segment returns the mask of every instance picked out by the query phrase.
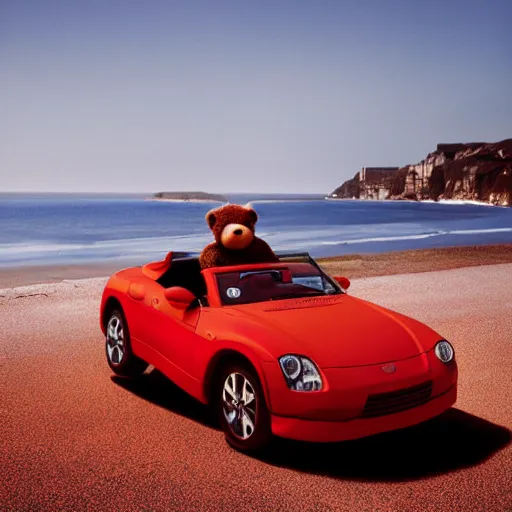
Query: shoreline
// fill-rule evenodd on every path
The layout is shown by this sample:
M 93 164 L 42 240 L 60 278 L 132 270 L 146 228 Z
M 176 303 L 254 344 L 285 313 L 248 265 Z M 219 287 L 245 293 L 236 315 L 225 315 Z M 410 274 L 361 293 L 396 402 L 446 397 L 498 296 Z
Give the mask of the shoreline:
M 371 254 L 355 254 L 318 258 L 314 258 L 329 275 L 342 275 L 351 279 L 359 279 L 380 276 L 419 273 L 495 264 L 512 263 L 512 243 L 506 244 L 449 247 L 445 248 L 421 249 Z M 0 290 L 40 284 L 51 284 L 66 281 L 108 277 L 117 271 L 137 264 L 119 261 L 83 264 L 25 266 L 0 268 Z
M 510 208 L 510 206 L 503 205 L 482 201 L 466 199 L 442 199 L 438 200 L 428 199 L 374 199 L 368 199 L 344 197 L 335 197 L 325 196 L 324 200 L 331 201 L 349 201 L 374 202 L 389 203 L 393 202 L 400 203 L 418 203 L 435 204 L 461 206 L 487 206 L 501 208 Z
M 453 200 L 449 199 L 436 201 L 431 199 L 416 200 L 410 199 L 372 199 L 350 198 L 336 198 L 326 196 L 315 198 L 300 198 L 256 199 L 249 201 L 256 203 L 291 202 L 325 201 L 342 202 L 353 202 L 357 201 L 366 202 L 382 202 L 389 203 L 393 202 L 402 203 L 414 203 L 435 204 L 459 206 L 483 206 L 501 208 L 510 208 L 509 206 L 474 200 Z M 148 201 L 153 201 L 177 203 L 208 203 L 229 204 L 229 201 L 223 201 L 212 199 L 192 199 L 154 198 L 150 197 L 143 200 Z

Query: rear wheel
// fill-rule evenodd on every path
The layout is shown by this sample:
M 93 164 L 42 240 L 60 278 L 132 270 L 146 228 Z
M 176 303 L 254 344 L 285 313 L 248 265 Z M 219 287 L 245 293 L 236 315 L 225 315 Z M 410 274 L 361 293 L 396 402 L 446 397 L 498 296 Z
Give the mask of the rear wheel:
M 106 328 L 106 353 L 108 365 L 114 373 L 121 376 L 134 377 L 141 375 L 149 365 L 145 362 L 133 354 L 131 347 L 129 329 L 124 315 L 122 311 L 118 309 L 114 309 L 110 314 Z
M 225 434 L 226 441 L 235 449 L 246 452 L 263 450 L 269 445 L 272 438 L 270 415 L 259 379 L 252 368 L 247 365 L 239 363 L 233 363 L 225 366 L 220 373 L 215 388 L 215 402 L 220 422 Z

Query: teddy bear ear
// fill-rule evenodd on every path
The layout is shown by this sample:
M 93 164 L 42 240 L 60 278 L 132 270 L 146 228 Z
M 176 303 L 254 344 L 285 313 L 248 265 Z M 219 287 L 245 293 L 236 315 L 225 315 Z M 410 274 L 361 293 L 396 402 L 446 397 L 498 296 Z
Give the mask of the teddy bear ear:
M 211 229 L 212 229 L 216 221 L 216 216 L 213 210 L 211 210 L 206 214 L 205 218 L 207 223 L 210 228 Z
M 248 211 L 251 222 L 255 224 L 257 222 L 258 218 L 258 216 L 256 212 L 252 207 L 251 203 L 248 203 L 243 207 Z

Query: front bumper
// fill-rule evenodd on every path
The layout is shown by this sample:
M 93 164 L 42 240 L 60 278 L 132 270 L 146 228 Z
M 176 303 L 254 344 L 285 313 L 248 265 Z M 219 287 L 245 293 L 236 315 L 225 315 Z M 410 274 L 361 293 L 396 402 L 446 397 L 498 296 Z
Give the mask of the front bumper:
M 279 367 L 271 363 L 265 364 L 265 374 L 269 398 L 273 433 L 278 436 L 305 441 L 339 441 L 363 437 L 420 423 L 442 413 L 456 403 L 458 371 L 456 361 L 447 365 L 438 360 L 432 350 L 416 357 L 394 362 L 396 370 L 390 374 L 384 372 L 381 365 L 346 368 L 329 368 L 320 370 L 324 384 L 324 390 L 311 392 L 300 392 L 289 390 Z M 395 399 L 392 393 L 416 387 L 423 390 L 413 396 L 406 394 Z M 375 409 L 375 398 L 388 393 Z M 427 392 L 421 387 L 430 382 Z M 396 408 L 397 401 L 401 406 Z
M 274 435 L 281 437 L 303 441 L 318 442 L 334 442 L 350 440 L 408 427 L 425 421 L 439 415 L 450 408 L 456 402 L 457 394 L 457 389 L 455 385 L 445 393 L 423 405 L 397 413 L 375 418 L 356 419 L 345 421 L 317 421 L 271 415 L 272 431 Z

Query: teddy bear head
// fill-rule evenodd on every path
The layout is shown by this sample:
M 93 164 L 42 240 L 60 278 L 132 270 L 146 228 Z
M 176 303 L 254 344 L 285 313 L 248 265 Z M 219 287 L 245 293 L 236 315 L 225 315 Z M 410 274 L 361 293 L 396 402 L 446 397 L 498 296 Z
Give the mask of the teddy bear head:
M 206 215 L 206 222 L 212 231 L 217 243 L 228 249 L 237 250 L 245 249 L 253 241 L 255 234 L 255 225 L 258 219 L 256 212 L 251 207 L 232 204 L 228 204 L 209 211 Z

